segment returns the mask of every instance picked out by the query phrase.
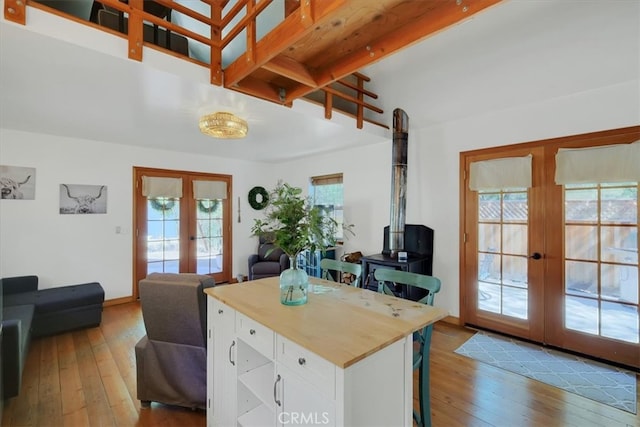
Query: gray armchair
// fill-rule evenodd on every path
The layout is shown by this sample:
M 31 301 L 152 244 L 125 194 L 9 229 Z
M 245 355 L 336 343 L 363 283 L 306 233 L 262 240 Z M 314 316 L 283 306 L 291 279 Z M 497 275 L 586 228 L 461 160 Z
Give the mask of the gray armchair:
M 215 285 L 214 280 L 208 276 L 184 273 L 179 274 L 161 273 L 153 273 L 139 282 L 139 291 L 143 317 L 147 334 L 135 346 L 137 378 L 137 397 L 141 402 L 141 407 L 149 407 L 151 402 L 155 402 L 192 408 L 206 408 L 206 380 L 207 376 L 206 361 L 206 296 L 202 290 Z
M 282 249 L 276 247 L 273 243 L 268 241 L 263 235 L 259 239 L 258 253 L 250 255 L 248 261 L 248 279 L 253 280 L 268 277 L 279 276 L 281 272 L 289 267 L 289 259 Z

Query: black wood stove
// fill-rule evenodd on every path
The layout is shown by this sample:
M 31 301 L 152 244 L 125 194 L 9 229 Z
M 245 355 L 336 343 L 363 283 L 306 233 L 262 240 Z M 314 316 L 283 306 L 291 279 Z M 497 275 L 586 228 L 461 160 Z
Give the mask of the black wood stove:
M 397 256 L 393 257 L 389 248 L 389 226 L 384 228 L 384 245 L 382 253 L 365 256 L 361 258 L 363 273 L 363 288 L 378 291 L 378 283 L 374 278 L 373 273 L 378 268 L 387 268 L 417 273 L 421 274 L 432 275 L 434 230 L 423 225 L 418 225 L 406 224 L 404 234 L 404 248 L 407 253 L 407 261 L 400 261 Z M 408 292 L 402 287 L 398 286 L 394 291 L 396 295 L 405 298 L 416 300 L 422 297 L 425 293 L 413 292 Z

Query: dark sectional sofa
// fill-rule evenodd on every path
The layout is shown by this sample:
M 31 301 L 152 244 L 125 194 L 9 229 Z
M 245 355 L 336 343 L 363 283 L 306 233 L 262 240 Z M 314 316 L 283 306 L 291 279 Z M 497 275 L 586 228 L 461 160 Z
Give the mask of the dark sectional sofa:
M 105 293 L 100 283 L 96 282 L 38 290 L 38 276 L 21 276 L 0 279 L 0 301 L 2 305 L 2 347 L 1 356 L 3 399 L 15 396 L 19 393 L 23 370 L 31 338 L 59 333 L 80 328 L 100 325 Z

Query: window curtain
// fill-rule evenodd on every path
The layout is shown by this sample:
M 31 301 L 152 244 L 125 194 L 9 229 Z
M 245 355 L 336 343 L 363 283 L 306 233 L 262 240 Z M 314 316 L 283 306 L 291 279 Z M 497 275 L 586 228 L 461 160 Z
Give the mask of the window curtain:
M 560 185 L 569 184 L 593 183 L 640 182 L 640 140 L 633 143 L 575 149 L 559 149 L 556 158 L 555 182 Z
M 194 199 L 199 200 L 204 200 L 227 199 L 227 183 L 223 181 L 213 181 L 209 180 L 205 181 L 201 180 L 193 180 L 193 189 Z
M 532 155 L 528 155 L 523 157 L 513 157 L 474 162 L 470 163 L 470 171 L 469 188 L 473 191 L 492 191 L 510 188 L 530 188 L 532 184 Z
M 147 176 L 142 176 L 142 195 L 148 198 L 167 198 L 174 199 L 182 197 L 182 178 L 151 177 Z

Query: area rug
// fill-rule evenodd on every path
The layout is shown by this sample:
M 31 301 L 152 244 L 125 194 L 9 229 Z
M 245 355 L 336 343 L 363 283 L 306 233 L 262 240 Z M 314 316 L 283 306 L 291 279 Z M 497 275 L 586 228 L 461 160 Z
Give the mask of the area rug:
M 636 389 L 636 374 L 632 371 L 621 369 L 569 354 L 513 339 L 484 332 L 478 332 L 455 351 L 459 354 L 524 376 L 631 413 L 637 414 Z

